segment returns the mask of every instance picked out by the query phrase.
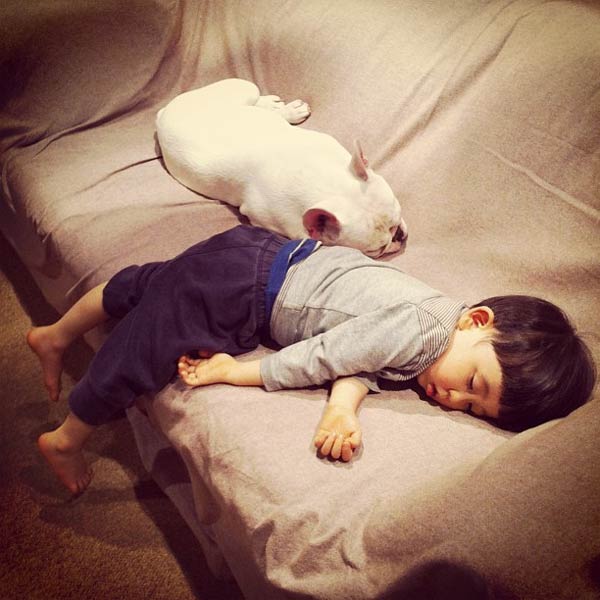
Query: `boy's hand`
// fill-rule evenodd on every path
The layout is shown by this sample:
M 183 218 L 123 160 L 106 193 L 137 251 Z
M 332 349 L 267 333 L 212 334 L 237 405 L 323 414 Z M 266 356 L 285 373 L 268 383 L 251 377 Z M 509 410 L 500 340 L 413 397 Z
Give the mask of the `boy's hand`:
M 340 458 L 346 462 L 351 460 L 354 452 L 361 444 L 361 428 L 354 409 L 330 404 L 326 408 L 314 439 L 314 444 L 323 456 L 330 456 L 336 460 Z
M 201 352 L 200 355 L 206 357 L 194 359 L 186 355 L 179 358 L 178 365 L 178 373 L 182 380 L 191 387 L 204 386 L 219 383 L 225 383 L 243 386 L 257 386 L 262 385 L 262 379 L 260 375 L 260 360 L 240 362 L 228 354 L 218 353 L 208 357 L 206 353 Z
M 364 383 L 353 377 L 343 377 L 334 381 L 328 404 L 318 426 L 317 432 L 313 440 L 315 445 L 323 456 L 330 456 L 336 460 L 340 458 L 346 462 L 351 460 L 354 452 L 361 444 L 361 430 L 357 415 L 358 408 L 369 390 Z
M 232 364 L 236 362 L 234 358 L 227 354 L 219 353 L 207 358 L 194 359 L 186 355 L 179 358 L 178 365 L 178 372 L 180 377 L 188 386 L 192 387 L 208 385 L 216 383 L 226 383 Z

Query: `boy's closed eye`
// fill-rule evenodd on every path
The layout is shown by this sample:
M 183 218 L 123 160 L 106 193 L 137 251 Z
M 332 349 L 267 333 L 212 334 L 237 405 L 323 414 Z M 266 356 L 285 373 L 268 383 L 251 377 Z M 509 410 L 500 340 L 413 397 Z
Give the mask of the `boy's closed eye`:
M 470 378 L 467 385 L 467 389 L 470 391 L 473 391 L 474 389 L 475 374 L 473 374 Z

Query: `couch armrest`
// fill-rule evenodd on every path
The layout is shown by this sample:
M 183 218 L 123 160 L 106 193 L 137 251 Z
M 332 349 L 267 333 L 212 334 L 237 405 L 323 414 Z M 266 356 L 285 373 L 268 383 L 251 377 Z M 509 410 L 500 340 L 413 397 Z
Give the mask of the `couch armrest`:
M 177 20 L 178 4 L 161 0 L 134 0 L 126 2 L 111 0 L 95 3 L 82 0 L 27 3 L 9 0 L 0 8 L 1 37 L 0 52 L 0 152 L 14 146 L 25 146 L 74 127 L 91 124 L 116 116 L 152 99 L 157 87 L 156 76 L 158 72 L 168 77 L 167 69 L 161 69 L 173 37 L 177 35 Z

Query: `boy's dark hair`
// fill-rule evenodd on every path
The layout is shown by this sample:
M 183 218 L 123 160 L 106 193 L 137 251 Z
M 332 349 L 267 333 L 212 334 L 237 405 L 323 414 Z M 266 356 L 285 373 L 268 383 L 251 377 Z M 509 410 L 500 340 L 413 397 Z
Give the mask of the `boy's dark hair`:
M 595 385 L 596 370 L 592 356 L 585 343 L 579 338 L 565 313 L 555 305 L 539 298 L 523 295 L 509 295 L 488 298 L 473 306 L 488 306 L 494 313 L 494 328 L 498 331 L 491 341 L 502 371 L 502 388 L 498 424 L 508 429 L 521 430 L 534 426 L 549 420 L 565 416 L 588 400 Z

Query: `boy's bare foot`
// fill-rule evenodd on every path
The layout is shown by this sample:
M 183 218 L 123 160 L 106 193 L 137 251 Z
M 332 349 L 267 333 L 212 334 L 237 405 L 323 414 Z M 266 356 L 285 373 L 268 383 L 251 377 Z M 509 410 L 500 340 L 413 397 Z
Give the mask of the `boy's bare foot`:
M 88 466 L 80 449 L 73 450 L 65 447 L 61 442 L 59 433 L 52 431 L 41 435 L 38 439 L 38 446 L 42 454 L 52 469 L 60 480 L 72 494 L 76 495 L 82 493 L 88 486 L 91 481 L 93 473 Z
M 29 346 L 33 352 L 37 355 L 42 367 L 43 380 L 51 400 L 55 402 L 59 399 L 61 388 L 61 375 L 63 368 L 63 356 L 65 348 L 60 344 L 56 340 L 51 326 L 33 327 L 28 333 L 26 338 Z

